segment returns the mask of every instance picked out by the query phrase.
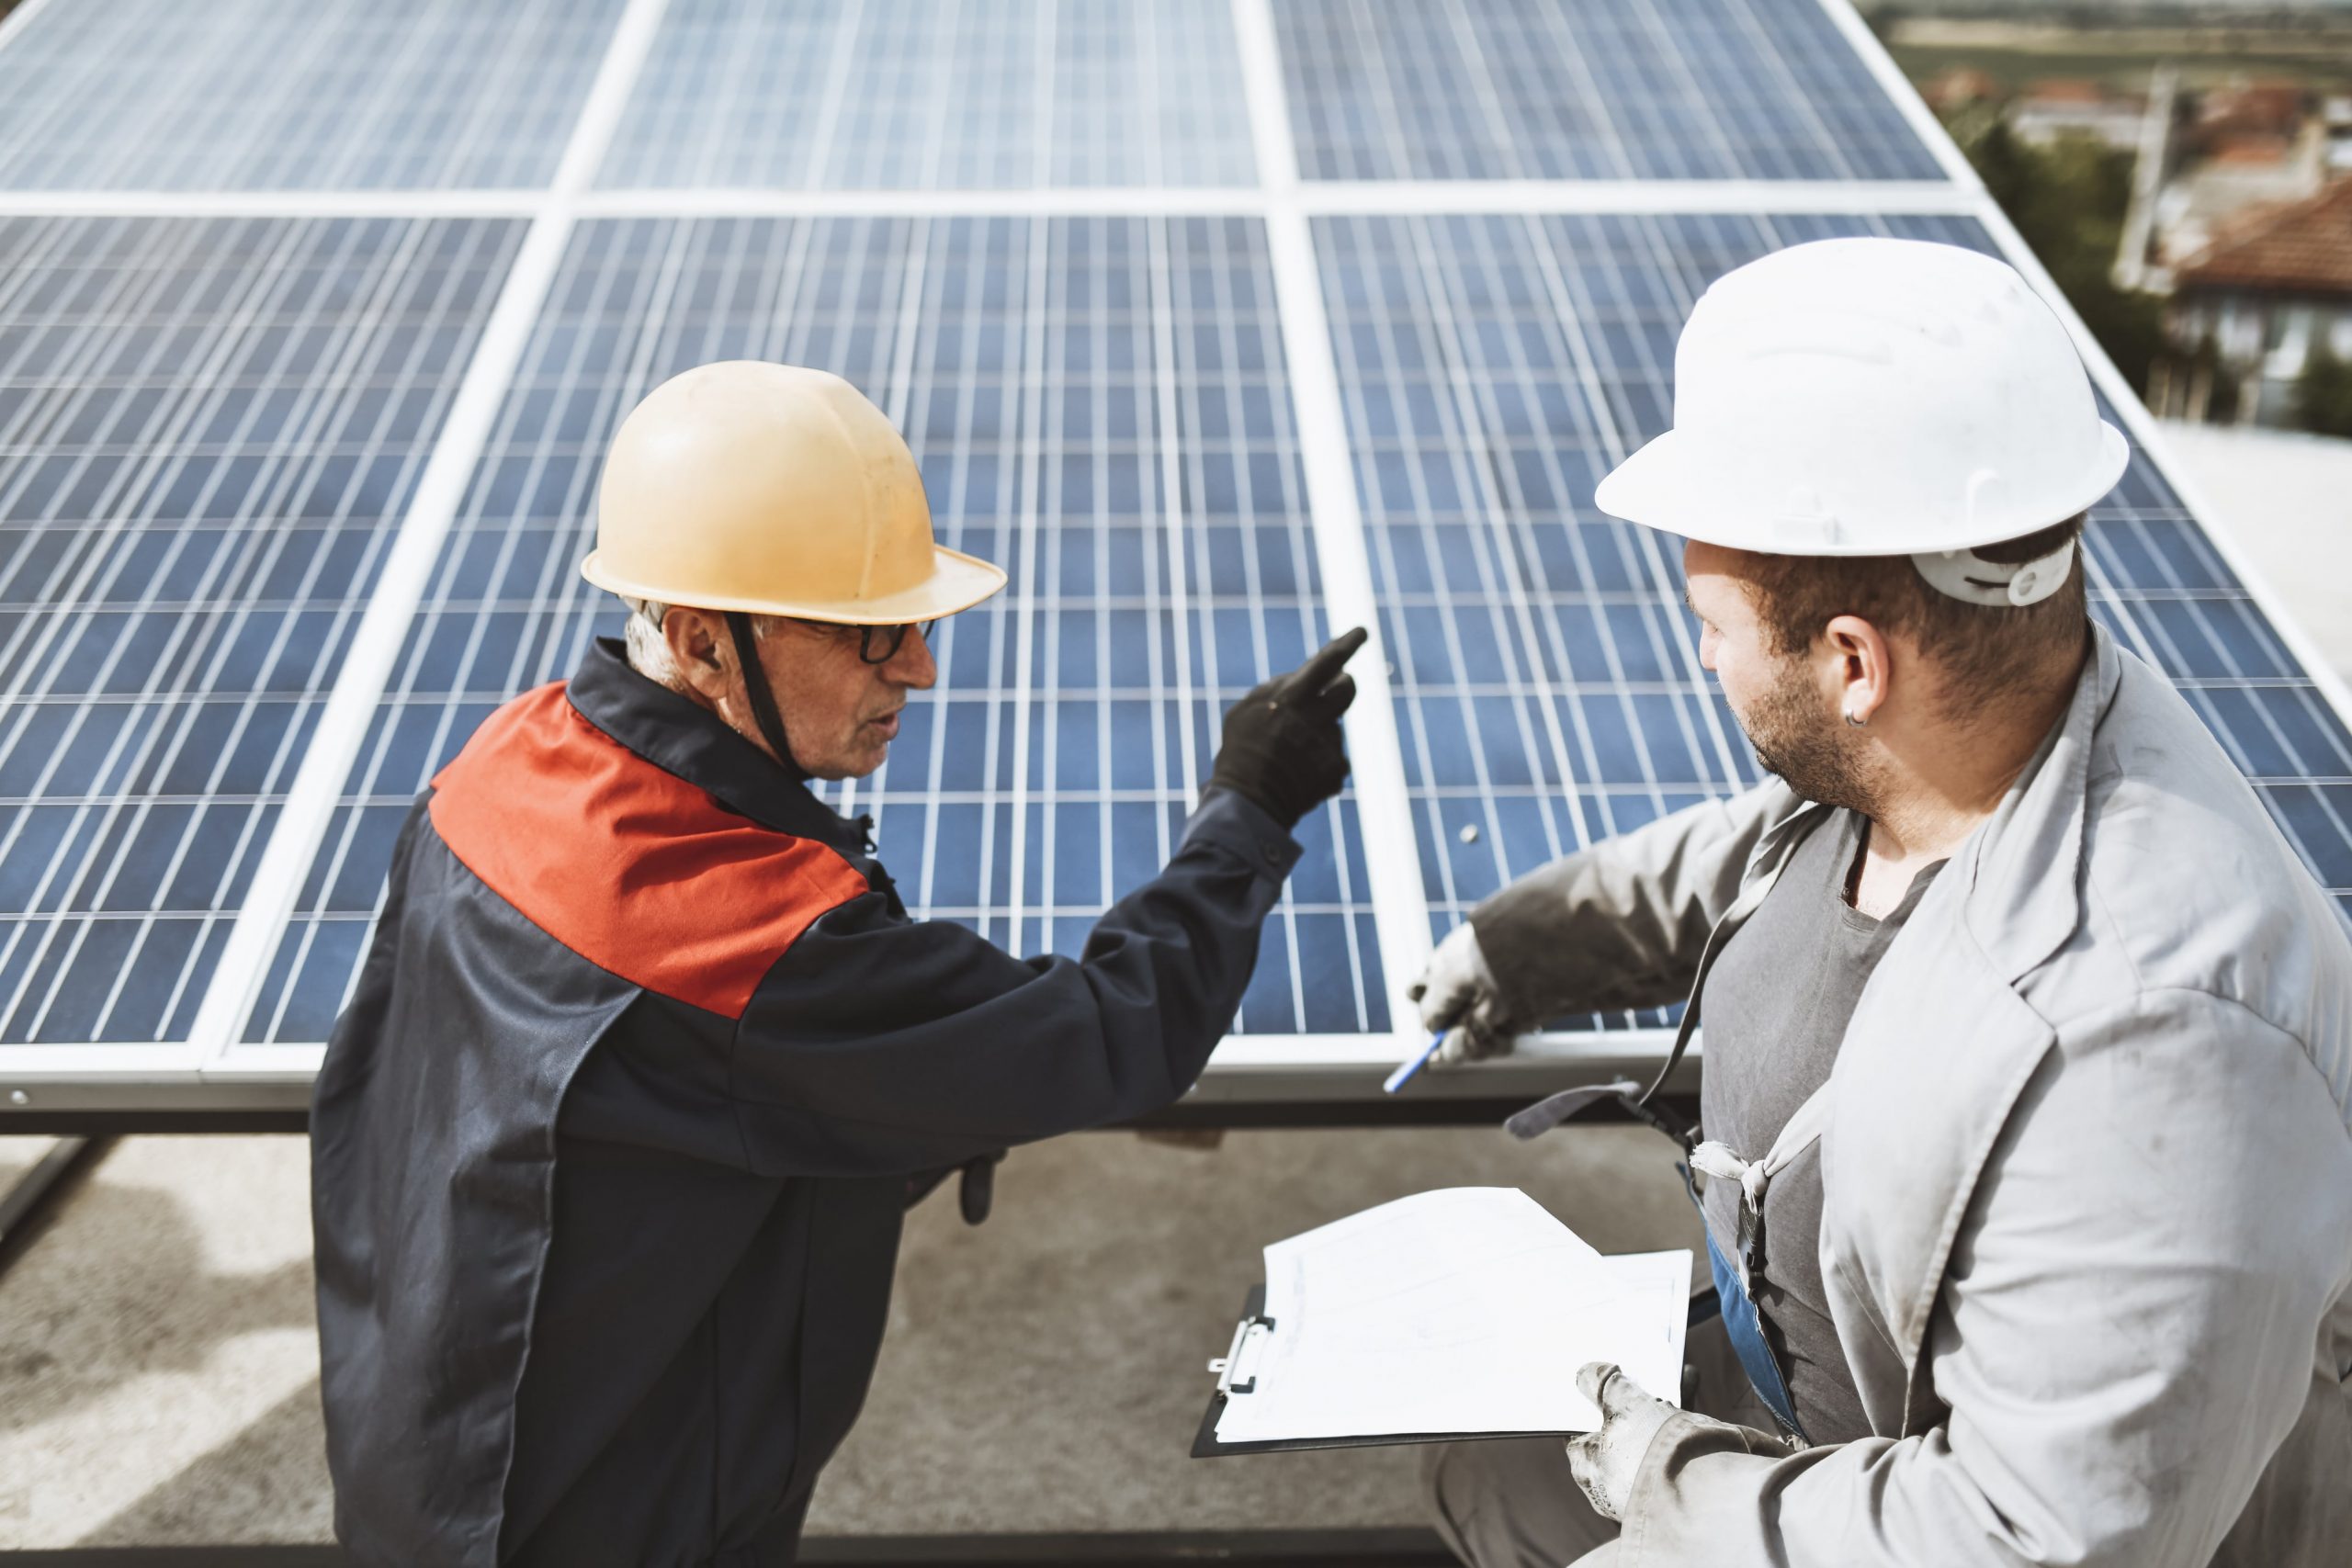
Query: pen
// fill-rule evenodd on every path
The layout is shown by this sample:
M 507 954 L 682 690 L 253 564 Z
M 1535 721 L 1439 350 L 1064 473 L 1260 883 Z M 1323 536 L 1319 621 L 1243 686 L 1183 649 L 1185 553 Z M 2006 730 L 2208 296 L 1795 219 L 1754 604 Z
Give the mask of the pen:
M 1446 1031 L 1440 1031 L 1432 1036 L 1427 1045 L 1409 1060 L 1399 1066 L 1383 1083 L 1384 1093 L 1396 1094 L 1419 1073 L 1442 1043 L 1446 1036 Z

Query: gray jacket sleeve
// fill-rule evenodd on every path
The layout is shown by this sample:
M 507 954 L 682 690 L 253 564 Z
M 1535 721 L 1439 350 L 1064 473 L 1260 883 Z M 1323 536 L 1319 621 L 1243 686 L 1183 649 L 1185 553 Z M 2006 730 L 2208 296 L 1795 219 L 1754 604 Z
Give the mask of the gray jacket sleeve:
M 1722 1431 L 1677 1416 L 1650 1445 L 1628 1502 L 1620 1568 L 1838 1563 L 1849 1568 L 2007 1568 L 2029 1563 L 2129 1568 L 2206 1568 L 2234 1528 L 2231 1560 L 2309 1568 L 2342 1561 L 2343 1540 L 2307 1523 L 2328 1509 L 2319 1496 L 2269 1495 L 2302 1485 L 2341 1488 L 2342 1476 L 2265 1479 L 2265 1467 L 2298 1422 L 2332 1421 L 2339 1429 L 2315 1450 L 2352 1453 L 2345 1402 L 2316 1340 L 2352 1247 L 2352 1149 L 2337 1103 L 2301 1044 L 2231 1002 L 2199 992 L 2152 991 L 2124 1008 L 2061 1028 L 1992 1150 L 1958 1236 L 1928 1342 L 1936 1391 L 1951 1413 L 1943 1425 L 1900 1440 L 1870 1438 L 1778 1461 L 1736 1450 Z
M 1776 780 L 1730 799 L 1699 804 L 1563 858 L 1510 885 L 1473 909 L 1470 919 L 1510 1017 L 1529 1023 L 1566 1013 L 1662 1006 L 1684 999 L 1712 927 L 1738 893 L 1745 868 L 1765 829 L 1801 804 Z

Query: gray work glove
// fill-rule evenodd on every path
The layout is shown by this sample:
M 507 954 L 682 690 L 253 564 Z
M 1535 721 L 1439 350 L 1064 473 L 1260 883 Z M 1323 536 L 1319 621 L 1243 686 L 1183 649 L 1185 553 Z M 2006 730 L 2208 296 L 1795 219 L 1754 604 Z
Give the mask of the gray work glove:
M 1408 997 L 1419 1003 L 1422 1026 L 1432 1034 L 1445 1031 L 1445 1040 L 1430 1060 L 1432 1066 L 1449 1066 L 1510 1053 L 1521 1026 L 1510 1013 L 1472 925 L 1466 919 L 1449 933 L 1434 951 L 1420 977 L 1410 987 Z
M 1566 1446 L 1572 1475 L 1596 1511 L 1608 1520 L 1621 1521 L 1644 1458 L 1661 1428 L 1681 1410 L 1649 1394 L 1613 1363 L 1588 1362 L 1577 1374 L 1577 1386 L 1600 1411 L 1603 1424 L 1590 1432 L 1569 1438 Z

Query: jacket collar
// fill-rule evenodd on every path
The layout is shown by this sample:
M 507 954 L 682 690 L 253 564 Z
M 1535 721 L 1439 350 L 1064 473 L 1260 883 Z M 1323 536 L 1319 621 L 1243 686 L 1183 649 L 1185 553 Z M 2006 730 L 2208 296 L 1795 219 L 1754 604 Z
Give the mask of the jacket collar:
M 802 780 L 780 766 L 714 715 L 632 669 L 618 638 L 597 638 L 567 685 L 568 701 L 588 722 L 634 754 L 664 772 L 704 789 L 730 810 L 774 830 L 822 842 L 864 864 L 867 844 L 862 823 L 842 818 L 816 796 Z
M 2090 768 L 2096 730 L 2112 701 L 2121 676 L 2123 655 L 2105 628 L 2094 623 L 2092 648 L 2068 708 L 1964 853 L 1967 877 L 1964 917 L 1968 929 L 2006 981 L 2014 981 L 2040 964 L 2070 938 L 2081 920 L 2081 867 Z

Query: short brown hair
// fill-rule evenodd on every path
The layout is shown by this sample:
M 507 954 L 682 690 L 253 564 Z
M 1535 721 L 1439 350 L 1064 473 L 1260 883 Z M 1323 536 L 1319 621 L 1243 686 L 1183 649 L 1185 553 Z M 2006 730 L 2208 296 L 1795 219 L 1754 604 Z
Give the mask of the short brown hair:
M 2071 668 L 2088 632 L 2085 569 L 2079 554 L 2060 591 L 2028 607 L 1982 605 L 1955 598 L 1933 589 L 1905 555 L 1833 558 L 1810 558 L 1743 552 L 1747 583 L 1776 654 L 1792 656 L 1812 649 L 1829 619 L 1853 614 L 1889 635 L 1906 635 L 1940 671 L 1947 692 L 1970 694 L 1966 710 L 1974 711 L 1981 701 L 2014 693 L 2064 660 Z M 2028 536 L 1978 547 L 1974 553 L 1992 562 L 2016 563 L 2051 553 L 2083 533 L 2084 514 Z

